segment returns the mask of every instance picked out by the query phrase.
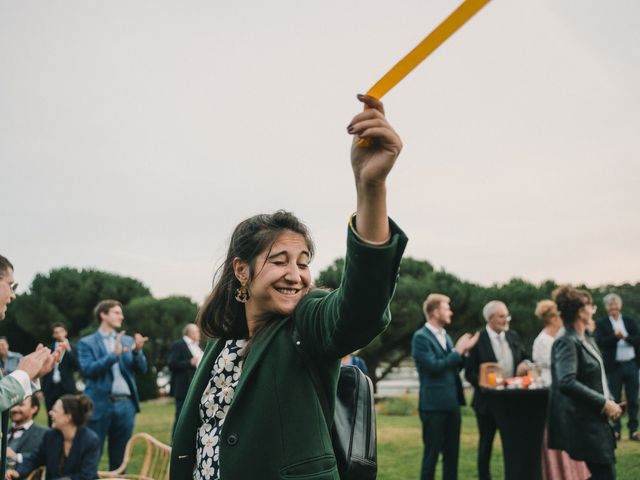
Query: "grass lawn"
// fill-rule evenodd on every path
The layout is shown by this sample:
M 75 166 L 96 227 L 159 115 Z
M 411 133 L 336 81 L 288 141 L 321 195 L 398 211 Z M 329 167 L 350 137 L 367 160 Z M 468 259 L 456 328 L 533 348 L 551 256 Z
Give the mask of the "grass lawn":
M 422 452 L 420 419 L 417 415 L 401 416 L 378 415 L 378 430 L 379 480 L 407 480 L 418 479 Z M 137 416 L 135 432 L 147 432 L 165 443 L 169 442 L 174 413 L 174 407 L 172 401 L 158 400 L 142 404 L 142 413 Z M 464 480 L 476 479 L 476 450 L 478 437 L 474 414 L 470 407 L 464 407 L 462 416 L 461 452 L 459 466 L 459 479 Z M 640 443 L 623 440 L 619 445 L 616 453 L 618 461 L 617 470 L 619 480 L 640 480 Z M 492 471 L 494 478 L 499 479 L 503 476 L 501 446 L 497 435 L 492 460 Z M 129 472 L 135 472 L 135 466 L 141 461 L 142 451 L 134 451 L 134 462 Z M 102 456 L 100 470 L 107 470 L 106 455 Z M 44 417 L 41 413 L 38 419 L 43 424 Z

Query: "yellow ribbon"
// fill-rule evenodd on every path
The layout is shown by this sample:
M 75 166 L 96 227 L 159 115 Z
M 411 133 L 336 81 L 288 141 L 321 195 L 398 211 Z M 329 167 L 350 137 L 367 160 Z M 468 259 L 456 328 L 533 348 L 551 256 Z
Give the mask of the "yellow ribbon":
M 384 95 L 396 85 L 443 43 L 465 23 L 491 0 L 465 0 L 456 10 L 439 25 L 409 53 L 403 58 L 380 79 L 367 93 L 369 95 L 377 99 L 381 99 Z

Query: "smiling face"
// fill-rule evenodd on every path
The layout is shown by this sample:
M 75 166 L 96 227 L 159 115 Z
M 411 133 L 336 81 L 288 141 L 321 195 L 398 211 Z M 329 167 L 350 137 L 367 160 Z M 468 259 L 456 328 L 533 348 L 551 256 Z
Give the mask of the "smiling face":
M 61 401 L 57 399 L 49 413 L 49 414 L 52 421 L 50 426 L 53 428 L 59 429 L 72 423 L 71 415 L 65 412 Z
M 509 329 L 509 325 L 510 319 L 509 312 L 505 304 L 501 303 L 496 306 L 493 314 L 488 318 L 488 323 L 491 329 L 497 333 L 500 333 Z
M 620 304 L 622 303 L 617 300 L 612 300 L 605 304 L 606 309 L 609 315 L 610 316 L 615 319 L 618 319 L 619 316 L 621 311 L 622 305 Z
M 122 309 L 120 306 L 114 306 L 109 309 L 108 312 L 100 314 L 102 328 L 111 329 L 116 330 L 121 328 L 124 317 Z
M 27 397 L 23 402 L 11 408 L 10 413 L 11 419 L 16 426 L 20 426 L 32 420 L 35 416 L 38 410 L 38 407 L 34 406 L 31 401 L 31 397 Z
M 12 286 L 14 283 L 13 268 L 7 268 L 2 274 L 0 280 L 0 320 L 3 320 L 5 317 L 7 309 L 7 305 L 16 298 L 15 293 Z
M 239 281 L 248 287 L 249 297 L 245 305 L 248 324 L 273 315 L 291 315 L 301 298 L 308 292 L 311 281 L 311 276 L 308 264 L 310 260 L 310 250 L 302 234 L 286 231 L 279 235 L 273 244 L 256 258 L 252 273 L 248 265 L 237 257 L 234 261 L 234 272 Z

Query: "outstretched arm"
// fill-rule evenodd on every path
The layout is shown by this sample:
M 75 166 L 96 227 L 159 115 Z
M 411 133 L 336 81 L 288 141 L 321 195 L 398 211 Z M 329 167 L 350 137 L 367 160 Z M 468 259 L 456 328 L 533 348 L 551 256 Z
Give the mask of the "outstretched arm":
M 386 243 L 390 237 L 389 223 L 387 215 L 386 192 L 386 178 L 393 167 L 402 147 L 402 143 L 398 135 L 386 120 L 382 103 L 372 97 L 365 95 L 358 95 L 358 99 L 366 105 L 366 110 L 355 116 L 348 127 L 348 132 L 354 136 L 351 151 L 351 160 L 357 192 L 356 230 L 361 239 L 368 243 L 379 244 Z M 360 146 L 360 139 L 367 139 L 368 146 Z

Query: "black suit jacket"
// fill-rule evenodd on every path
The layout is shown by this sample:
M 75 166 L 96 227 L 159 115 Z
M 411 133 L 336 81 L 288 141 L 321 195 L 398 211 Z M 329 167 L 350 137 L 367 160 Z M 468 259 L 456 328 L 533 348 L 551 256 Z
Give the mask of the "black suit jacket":
M 47 406 L 49 407 L 61 396 L 65 394 L 77 393 L 75 382 L 74 373 L 78 368 L 78 363 L 76 351 L 72 344 L 70 351 L 66 351 L 59 365 L 61 380 L 59 384 L 53 384 L 53 371 L 46 375 L 41 380 L 41 384 Z M 52 352 L 55 347 L 55 343 L 50 345 Z
M 478 385 L 480 364 L 487 362 L 497 362 L 497 361 L 487 329 L 483 327 L 477 344 L 470 351 L 465 363 L 465 378 L 474 386 L 474 393 L 472 401 L 472 406 L 477 413 L 484 414 L 488 414 L 488 397 L 480 390 Z M 516 332 L 510 330 L 505 333 L 505 338 L 511 350 L 513 356 L 514 370 L 524 360 L 530 358 L 525 349 Z
M 100 442 L 96 433 L 86 427 L 80 427 L 77 432 L 68 456 L 64 463 L 63 471 L 58 474 L 61 457 L 63 453 L 63 435 L 58 429 L 51 429 L 45 435 L 42 443 L 35 456 L 23 462 L 17 469 L 21 477 L 25 477 L 33 470 L 41 466 L 46 466 L 46 480 L 64 477 L 73 480 L 93 480 L 98 477 L 97 471 L 100 454 Z
M 601 351 L 606 372 L 612 371 L 615 367 L 615 358 L 617 346 L 619 339 L 615 336 L 612 324 L 607 316 L 596 322 L 595 339 Z M 627 342 L 634 346 L 636 363 L 640 366 L 640 332 L 635 321 L 632 319 L 623 315 L 623 322 L 628 334 Z
M 567 451 L 572 458 L 579 460 L 586 460 L 595 463 L 615 463 L 614 450 L 615 442 L 612 430 L 605 416 L 601 413 L 605 403 L 600 363 L 597 358 L 597 347 L 587 335 L 583 341 L 573 328 L 567 328 L 564 334 L 554 341 L 552 349 L 552 378 L 548 414 L 548 442 L 549 448 Z M 591 342 L 592 350 L 588 349 L 584 342 Z
M 34 423 L 31 427 L 22 434 L 19 438 L 8 441 L 8 446 L 16 452 L 22 454 L 23 458 L 23 462 L 34 456 L 38 449 L 42 443 L 44 436 L 49 429 L 41 426 Z
M 171 372 L 170 391 L 172 396 L 181 400 L 185 399 L 192 379 L 197 369 L 191 364 L 192 354 L 184 340 L 181 339 L 176 341 L 171 345 L 168 357 L 168 365 Z

